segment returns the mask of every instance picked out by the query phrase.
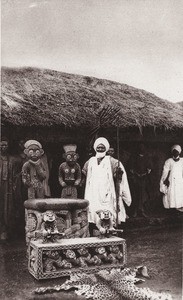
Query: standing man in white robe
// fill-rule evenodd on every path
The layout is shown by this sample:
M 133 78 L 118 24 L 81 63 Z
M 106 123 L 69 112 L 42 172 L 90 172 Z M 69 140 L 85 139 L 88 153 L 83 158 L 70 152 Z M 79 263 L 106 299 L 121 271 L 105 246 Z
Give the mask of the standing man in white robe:
M 160 191 L 164 194 L 163 197 L 163 204 L 165 208 L 169 209 L 174 208 L 178 210 L 183 211 L 183 158 L 179 157 L 182 150 L 180 146 L 181 145 L 174 145 L 171 149 L 172 157 L 165 161 L 165 162 L 162 175 L 160 182 Z
M 131 196 L 130 192 L 126 173 L 124 168 L 122 164 L 117 159 L 105 154 L 109 149 L 109 143 L 106 138 L 100 137 L 95 142 L 93 147 L 96 153 L 96 155 L 90 158 L 85 164 L 82 171 L 85 176 L 86 176 L 85 199 L 89 200 L 89 222 L 96 224 L 97 220 L 97 211 L 107 210 L 111 212 L 113 220 L 114 225 L 116 225 L 115 221 L 118 219 L 118 223 L 125 222 L 126 218 L 126 214 L 124 205 L 123 200 L 129 207 L 131 203 Z M 122 175 L 119 184 L 118 214 L 118 218 L 116 218 L 116 209 L 117 207 L 116 202 L 116 198 L 115 181 L 117 177 L 117 171 L 119 176 Z

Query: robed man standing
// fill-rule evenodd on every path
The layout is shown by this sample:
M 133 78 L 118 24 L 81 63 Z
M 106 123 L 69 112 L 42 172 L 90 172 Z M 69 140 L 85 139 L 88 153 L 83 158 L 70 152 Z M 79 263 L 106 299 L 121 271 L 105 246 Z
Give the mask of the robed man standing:
M 85 164 L 82 171 L 85 176 L 86 176 L 85 199 L 89 200 L 89 223 L 96 223 L 96 212 L 100 210 L 109 210 L 112 214 L 113 222 L 116 227 L 116 220 L 118 220 L 118 224 L 125 222 L 126 218 L 126 214 L 124 205 L 123 201 L 129 206 L 131 203 L 131 196 L 130 192 L 126 173 L 124 168 L 122 164 L 117 159 L 105 154 L 109 149 L 109 143 L 106 138 L 100 137 L 95 142 L 93 147 L 96 153 L 95 156 L 91 157 Z M 117 178 L 119 178 L 118 186 L 119 190 L 117 192 L 115 188 Z M 118 206 L 116 203 L 117 199 L 116 191 L 118 195 L 119 193 Z M 118 213 L 118 219 L 116 214 Z M 118 212 L 116 211 L 118 207 Z

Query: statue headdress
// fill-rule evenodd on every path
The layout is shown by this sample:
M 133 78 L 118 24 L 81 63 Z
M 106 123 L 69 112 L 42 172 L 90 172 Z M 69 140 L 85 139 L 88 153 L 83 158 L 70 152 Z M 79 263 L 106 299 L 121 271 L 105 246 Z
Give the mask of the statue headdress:
M 76 152 L 77 146 L 76 144 L 66 144 L 68 145 L 64 145 L 63 148 L 66 154 L 70 152 Z

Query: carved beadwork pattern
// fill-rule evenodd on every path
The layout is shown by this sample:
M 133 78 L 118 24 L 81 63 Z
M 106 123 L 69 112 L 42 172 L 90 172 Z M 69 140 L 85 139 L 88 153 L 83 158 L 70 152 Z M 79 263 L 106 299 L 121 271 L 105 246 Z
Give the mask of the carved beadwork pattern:
M 96 238 L 91 238 L 81 239 L 82 243 L 79 243 L 78 239 L 63 240 L 59 243 L 51 244 L 41 244 L 36 241 L 31 242 L 29 249 L 29 271 L 35 278 L 39 279 L 54 278 L 59 277 L 66 276 L 70 274 L 70 272 L 87 272 L 87 273 L 100 271 L 98 270 L 103 269 L 109 269 L 117 267 L 123 267 L 126 263 L 126 240 L 116 237 L 101 240 Z

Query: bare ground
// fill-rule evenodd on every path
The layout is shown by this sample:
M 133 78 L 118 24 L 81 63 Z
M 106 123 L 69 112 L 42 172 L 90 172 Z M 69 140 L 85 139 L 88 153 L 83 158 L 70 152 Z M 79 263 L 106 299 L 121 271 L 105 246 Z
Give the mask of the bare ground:
M 152 227 L 144 229 L 127 231 L 124 235 L 127 241 L 128 257 L 127 267 L 133 267 L 143 265 L 147 266 L 150 277 L 150 279 L 146 279 L 145 283 L 139 285 L 142 287 L 148 287 L 153 290 L 159 292 L 168 292 L 172 295 L 174 300 L 182 300 L 182 226 L 171 227 L 167 226 L 164 228 L 152 228 Z M 74 300 L 83 298 L 77 296 L 73 293 L 65 293 L 61 292 L 50 295 L 35 296 L 33 292 L 37 287 L 44 286 L 50 286 L 63 283 L 65 278 L 40 281 L 35 280 L 28 272 L 27 268 L 26 249 L 24 241 L 22 240 L 0 245 L 0 299 L 5 300 L 49 299 Z

